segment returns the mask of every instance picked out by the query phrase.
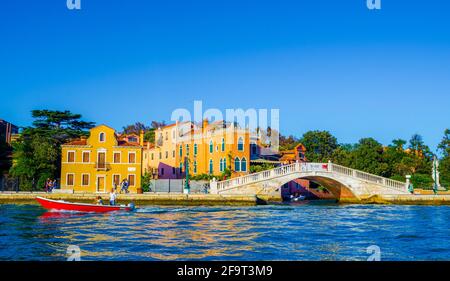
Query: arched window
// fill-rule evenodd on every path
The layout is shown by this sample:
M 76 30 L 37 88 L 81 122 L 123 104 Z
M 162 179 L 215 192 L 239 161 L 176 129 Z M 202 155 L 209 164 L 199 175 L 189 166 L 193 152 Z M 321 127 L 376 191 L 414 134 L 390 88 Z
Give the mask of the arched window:
M 186 155 L 189 156 L 189 144 L 186 144 Z
M 209 173 L 212 174 L 213 174 L 213 161 L 211 158 L 209 161 Z
M 242 157 L 241 164 L 241 170 L 242 172 L 246 172 L 247 170 L 247 164 L 245 156 L 243 159 Z
M 223 172 L 223 159 L 220 159 L 220 172 Z
M 214 141 L 210 140 L 209 148 L 209 152 L 212 153 L 213 153 L 213 148 L 214 150 L 213 146 L 213 142 Z
M 244 142 L 242 137 L 239 137 L 238 142 L 238 151 L 244 151 Z
M 221 147 L 223 153 L 225 150 L 225 140 L 226 139 L 222 138 L 222 142 Z
M 102 132 L 99 134 L 99 141 L 101 142 L 105 142 L 105 134 L 106 133 Z
M 194 161 L 193 166 L 193 173 L 196 174 L 197 172 L 197 161 Z
M 240 159 L 237 157 L 236 156 L 234 163 L 235 161 L 235 171 L 238 172 L 241 170 L 240 165 Z
M 182 157 L 183 153 L 183 148 L 181 144 L 179 147 L 179 156 Z
M 196 144 L 194 144 L 194 155 L 197 155 L 198 149 L 198 145 Z
M 227 168 L 226 162 L 226 158 L 223 158 L 223 170 L 225 171 Z

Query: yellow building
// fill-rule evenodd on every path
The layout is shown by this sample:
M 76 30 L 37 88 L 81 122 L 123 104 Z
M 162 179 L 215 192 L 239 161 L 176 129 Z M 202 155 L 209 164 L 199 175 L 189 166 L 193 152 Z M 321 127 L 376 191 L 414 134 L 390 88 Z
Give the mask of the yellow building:
M 89 137 L 72 141 L 62 146 L 61 188 L 81 192 L 102 193 L 109 192 L 116 185 L 120 188 L 120 184 L 123 179 L 128 179 L 129 185 L 129 191 L 135 193 L 141 185 L 142 157 L 143 133 L 139 136 L 133 135 L 117 135 L 114 129 L 104 125 L 100 125 L 91 129 Z
M 147 144 L 143 152 L 143 171 L 151 173 L 155 177 L 163 179 L 182 178 L 185 176 L 185 158 L 189 158 L 189 175 L 209 174 L 219 176 L 223 174 L 228 168 L 234 176 L 245 174 L 249 173 L 250 157 L 250 135 L 248 130 L 242 129 L 236 125 L 220 121 L 210 123 L 205 119 L 200 127 L 192 122 L 187 122 L 177 123 L 157 129 L 155 133 L 155 144 Z

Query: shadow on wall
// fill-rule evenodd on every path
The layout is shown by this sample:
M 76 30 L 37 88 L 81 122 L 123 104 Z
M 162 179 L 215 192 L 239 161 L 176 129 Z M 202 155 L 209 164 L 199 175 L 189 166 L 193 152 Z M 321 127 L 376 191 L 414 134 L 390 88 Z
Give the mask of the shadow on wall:
M 337 181 L 329 178 L 321 177 L 308 177 L 296 179 L 287 183 L 283 186 L 281 190 L 283 198 L 289 198 L 290 195 L 301 195 L 305 196 L 307 200 L 331 200 L 345 198 L 355 198 L 354 194 L 349 190 L 349 188 Z M 318 189 L 319 185 L 326 189 Z
M 158 170 L 158 178 L 161 179 L 180 179 L 185 178 L 185 174 L 184 172 L 180 172 L 180 168 L 171 166 L 164 163 L 159 163 Z

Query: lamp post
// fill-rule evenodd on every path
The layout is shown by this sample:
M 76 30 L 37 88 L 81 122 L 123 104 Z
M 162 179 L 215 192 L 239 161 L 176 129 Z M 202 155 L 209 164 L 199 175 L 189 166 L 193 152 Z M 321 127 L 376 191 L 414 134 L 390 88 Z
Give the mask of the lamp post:
M 439 165 L 437 156 L 435 154 L 433 157 L 433 164 L 432 177 L 434 181 L 433 190 L 434 194 L 436 195 L 438 191 L 439 187 L 439 173 L 438 169 Z
M 190 192 L 189 175 L 189 161 L 188 157 L 185 157 L 184 161 L 185 163 L 185 183 L 183 193 L 185 194 L 189 194 Z
M 414 193 L 414 189 L 412 184 L 410 183 L 411 175 L 407 175 L 405 176 L 406 178 L 406 186 L 408 191 L 413 194 Z

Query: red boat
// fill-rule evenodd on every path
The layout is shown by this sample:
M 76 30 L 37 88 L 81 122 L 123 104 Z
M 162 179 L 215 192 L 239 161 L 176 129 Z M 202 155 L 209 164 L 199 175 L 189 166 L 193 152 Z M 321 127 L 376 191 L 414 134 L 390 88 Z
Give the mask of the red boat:
M 49 210 L 67 211 L 88 212 L 99 212 L 124 211 L 132 211 L 135 209 L 132 203 L 126 206 L 124 205 L 118 205 L 114 206 L 106 205 L 101 205 L 81 203 L 74 203 L 68 202 L 61 200 L 54 200 L 41 197 L 36 197 L 36 199 L 40 204 L 43 207 Z

